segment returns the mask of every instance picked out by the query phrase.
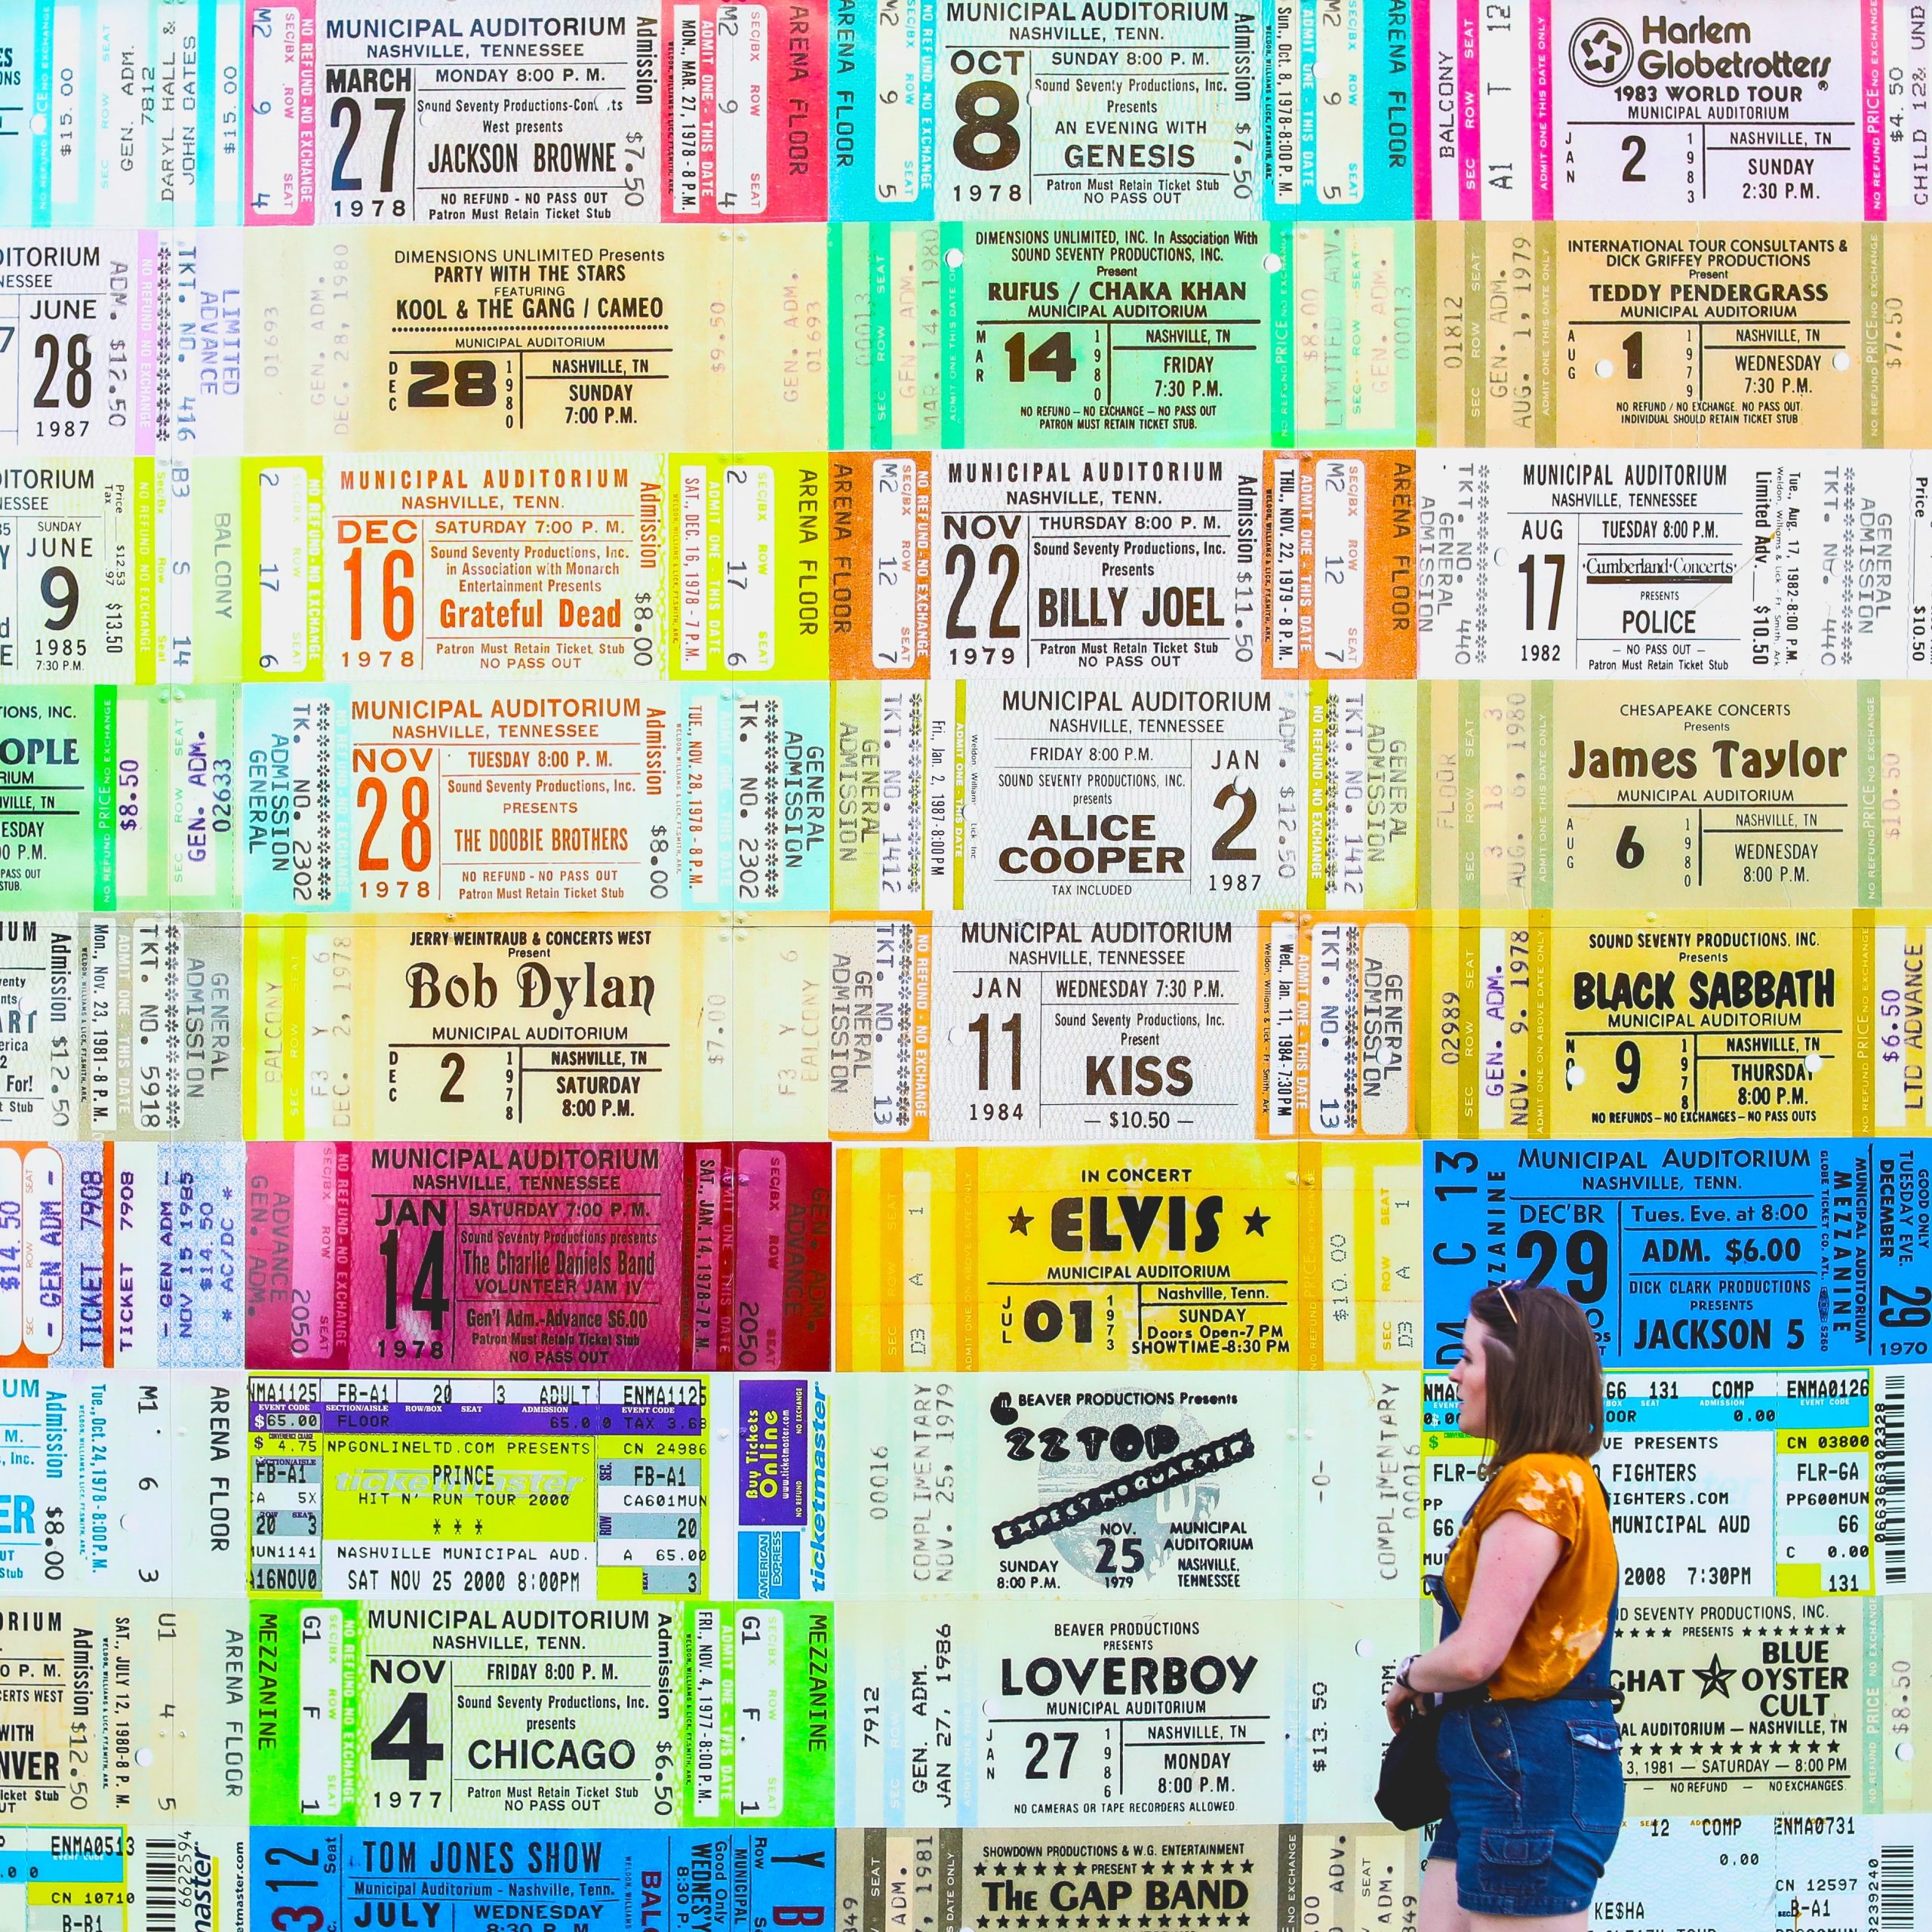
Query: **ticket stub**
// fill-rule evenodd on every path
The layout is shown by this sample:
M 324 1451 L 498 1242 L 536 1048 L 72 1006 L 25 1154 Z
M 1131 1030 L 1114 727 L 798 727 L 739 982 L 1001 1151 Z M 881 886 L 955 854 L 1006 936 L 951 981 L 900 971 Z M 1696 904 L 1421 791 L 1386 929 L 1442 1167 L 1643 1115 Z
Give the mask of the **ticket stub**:
M 897 1825 L 982 1826 L 1039 1824 L 1077 1808 L 1081 1818 L 1195 1823 L 1207 1814 L 1231 1824 L 1272 1824 L 1294 1814 L 1290 1761 L 1300 1749 L 1290 1717 L 1300 1642 L 1300 1604 L 1218 1602 L 1101 1611 L 998 1597 L 958 1605 L 912 1601 L 841 1604 L 839 1616 L 840 1817 Z
M 1060 5 L 1044 16 L 1009 6 L 902 14 L 843 0 L 833 8 L 832 200 L 836 219 L 876 221 L 954 217 L 999 208 L 1036 219 L 1066 220 L 1131 206 L 1155 221 L 1272 214 L 1406 217 L 1410 195 L 1407 17 L 1355 6 L 1154 5 L 1109 13 Z
M 1424 443 L 1529 448 L 1664 446 L 1910 446 L 1924 414 L 1920 254 L 1928 244 L 1918 226 L 1855 226 L 1808 220 L 1801 226 L 1622 226 L 1601 222 L 1438 223 L 1417 229 L 1418 434 Z
M 1168 1133 L 1200 1140 L 1246 1139 L 1251 1134 L 1399 1134 L 1409 1131 L 1414 939 L 1407 923 L 1304 915 L 1249 924 L 1209 917 L 1077 918 L 1064 910 L 1034 918 L 965 918 L 940 930 L 933 968 L 932 1134 L 937 1139 L 1104 1140 Z
M 591 456 L 636 450 L 823 448 L 826 338 L 823 229 L 805 222 L 776 222 L 753 232 L 709 224 L 645 229 L 536 222 L 523 227 L 481 223 L 445 239 L 363 227 L 337 235 L 289 228 L 251 234 L 245 318 L 248 447 L 259 453 L 414 451 L 428 441 L 449 456 L 570 449 Z M 755 348 L 737 339 L 736 318 L 756 316 Z
M 1414 1588 L 1414 1376 L 1383 1371 L 1358 1376 L 1200 1374 L 1158 1383 L 1093 1374 L 844 1376 L 835 1381 L 836 1494 L 866 1498 L 864 1509 L 835 1513 L 832 1534 L 841 1599 L 1051 1594 L 1058 1602 L 1109 1594 L 1192 1603 L 1209 1589 L 1257 1598 L 1297 1596 L 1321 1577 L 1348 1577 L 1352 1595 Z M 1343 1443 L 1355 1444 L 1353 1466 L 1337 1486 Z
M 0 1595 L 11 1597 L 56 1592 L 113 1599 L 238 1596 L 244 1588 L 241 1529 L 248 1505 L 238 1478 L 236 1432 L 244 1422 L 239 1377 L 180 1374 L 151 1380 L 54 1369 L 0 1379 L 0 1431 L 7 1447 L 6 1487 L 0 1494 Z
M 337 677 L 466 681 L 479 674 L 607 679 L 826 676 L 826 460 L 823 457 L 657 454 L 601 462 L 448 455 L 431 450 L 389 463 L 341 458 L 323 466 L 329 558 L 325 580 L 328 674 Z M 300 663 L 307 669 L 306 607 Z
M 782 10 L 752 0 L 645 6 L 584 16 L 387 19 L 325 0 L 313 38 L 302 42 L 295 89 L 261 85 L 251 130 L 258 195 L 253 218 L 279 223 L 620 223 L 824 220 L 826 211 L 824 131 L 826 21 L 817 7 Z M 308 194 L 287 182 L 290 156 Z
M 594 1823 L 642 1807 L 682 1826 L 832 1823 L 834 1635 L 829 1607 L 695 1602 L 565 1605 L 451 1599 L 441 1603 L 259 1602 L 253 1607 L 249 1803 L 258 1824 L 297 1817 L 336 1825 L 384 1811 L 413 1811 L 453 1824 L 500 1826 L 559 1808 Z
M 551 1829 L 342 1830 L 279 1824 L 256 1826 L 249 1835 L 250 1878 L 257 1898 L 281 1900 L 315 1932 L 343 1932 L 383 1919 L 429 1921 L 450 1932 L 481 1932 L 510 1917 L 565 1918 L 592 1932 L 627 1932 L 676 1924 L 712 1932 L 764 1932 L 764 1927 L 829 1924 L 838 1860 L 831 1830 L 697 1828 L 685 1830 Z
M 825 928 L 719 922 L 671 916 L 663 919 L 526 922 L 492 917 L 422 925 L 389 918 L 352 926 L 280 921 L 250 928 L 250 989 L 254 1017 L 247 1113 L 250 1134 L 263 1137 L 438 1140 L 604 1140 L 638 1121 L 700 1140 L 740 1119 L 771 1126 L 777 1139 L 822 1138 L 826 1116 L 818 1026 L 825 1006 Z
M 1623 1602 L 1615 1633 L 1611 1678 L 1625 1695 L 1617 1718 L 1629 1817 L 1836 1817 L 1922 1810 L 1924 1715 L 1918 1690 L 1926 1632 L 1914 1598 L 1742 1598 L 1681 1595 Z M 1435 1614 L 1381 1602 L 1307 1602 L 1297 1607 L 1309 1702 L 1295 1715 L 1329 1724 L 1324 1747 L 1306 1755 L 1306 1816 L 1350 1820 L 1371 1805 L 1386 1730 L 1361 1723 L 1333 1724 L 1331 1711 L 1371 1712 L 1402 1657 L 1432 1635 Z
M 1656 1595 L 1821 1596 L 1869 1592 L 1881 1585 L 1880 1567 L 1902 1573 L 1913 1513 L 1908 1469 L 1893 1463 L 1883 1515 L 1876 1515 L 1878 1401 L 1887 1371 L 1851 1369 L 1833 1372 L 1614 1374 L 1605 1379 L 1605 1443 L 1597 1465 L 1608 1494 L 1624 1602 Z M 1480 1486 L 1484 1446 L 1457 1431 L 1457 1399 L 1451 1384 L 1431 1381 L 1425 1386 L 1423 1471 L 1425 1571 L 1438 1575 Z M 1921 1396 L 1921 1371 L 1888 1372 L 1912 1385 L 1897 1398 L 1887 1434 L 1903 1440 L 1907 1396 Z
M 140 915 L 77 916 L 11 918 L 0 925 L 0 1066 L 6 1073 L 5 1113 L 15 1135 L 42 1139 L 218 1140 L 238 1138 L 242 1014 L 242 932 L 232 924 Z
M 835 875 L 835 889 L 851 877 L 857 903 L 1045 915 L 1092 903 L 1192 910 L 1243 904 L 1251 909 L 1401 903 L 1414 894 L 1415 741 L 1411 687 L 1381 683 L 1124 686 L 1115 681 L 1038 685 L 963 679 L 925 688 L 922 731 L 886 731 L 876 687 L 854 687 L 857 728 L 838 744 L 876 744 L 876 753 L 841 758 L 837 817 L 841 828 L 860 818 L 841 793 L 854 778 L 878 798 L 870 863 L 863 835 Z M 922 878 L 908 879 L 896 856 L 917 854 Z
M 1420 674 L 1444 678 L 1518 675 L 1552 678 L 1669 673 L 1693 679 L 1915 676 L 1925 660 L 1921 460 L 1905 451 L 1767 452 L 1754 457 L 1706 448 L 1685 456 L 1620 455 L 1598 448 L 1507 454 L 1418 453 L 1415 597 Z
M 1292 1825 L 1115 1831 L 1072 1826 L 974 1830 L 904 1826 L 838 1832 L 838 1932 L 875 1932 L 880 1904 L 911 1932 L 964 1932 L 1005 1920 L 1011 1932 L 1097 1932 L 1167 1915 L 1172 1925 L 1214 1926 L 1225 1912 L 1232 1925 L 1263 1927 L 1298 1924 L 1313 1932 L 1358 1932 L 1411 1922 L 1417 1895 L 1417 1839 L 1381 1825 L 1334 1829 Z
M 250 908 L 268 912 L 383 909 L 399 905 L 453 912 L 549 908 L 697 910 L 823 909 L 829 899 L 829 695 L 823 685 L 686 686 L 675 705 L 619 688 L 518 681 L 514 688 L 297 687 L 251 694 L 246 729 Z
M 1056 443 L 1069 438 L 1130 435 L 1159 442 L 1222 441 L 1265 420 L 1272 442 L 1399 443 L 1409 420 L 1410 281 L 1407 230 L 1395 226 L 1133 229 L 1115 224 L 1048 232 L 961 225 L 943 229 L 946 447 Z M 1271 347 L 1284 337 L 1294 346 L 1287 357 Z
M 14 1717 L 0 1762 L 0 1816 L 19 1826 L 120 1819 L 139 1826 L 179 1814 L 217 1825 L 239 1825 L 248 1817 L 248 1687 L 247 1607 L 238 1595 L 232 1599 L 182 1598 L 162 1604 L 150 1599 L 54 1596 L 17 1598 L 0 1617 L 0 1662 Z
M 1634 911 L 1620 919 L 1567 913 L 1536 915 L 1524 927 L 1432 925 L 1430 1120 L 1442 1131 L 1459 1118 L 1469 1132 L 1564 1137 L 1607 1131 L 1620 1137 L 1668 1134 L 1687 1129 L 1823 1134 L 1853 1133 L 1869 1118 L 1869 1057 L 1862 1040 L 1863 941 L 1849 914 L 1827 912 L 1813 918 L 1705 912 L 1675 925 L 1663 915 Z
M 107 1357 L 109 1151 L 94 1143 L 10 1140 L 0 1143 L 0 1356 L 11 1368 L 99 1364 Z
M 331 1592 L 369 1600 L 453 1594 L 566 1600 L 696 1598 L 734 1577 L 757 1598 L 823 1596 L 828 1581 L 826 1445 L 833 1392 L 820 1381 L 724 1377 L 555 1383 L 528 1378 L 257 1377 L 248 1381 L 251 1533 L 248 1587 L 255 1595 Z
M 256 1369 L 607 1376 L 696 1370 L 827 1367 L 832 1353 L 830 1150 L 819 1145 L 433 1142 L 254 1143 L 247 1149 L 246 1286 L 248 1364 Z
M 1417 130 L 1417 212 L 1422 219 L 1761 218 L 1771 213 L 1830 221 L 1924 220 L 1932 205 L 1927 52 L 1921 23 L 1907 8 L 1871 5 L 1841 20 L 1792 0 L 1768 0 L 1743 14 L 1598 5 L 1598 0 L 1556 0 L 1544 8 L 1509 0 L 1483 16 L 1481 32 L 1457 32 L 1457 10 L 1446 0 L 1425 0 L 1414 10 L 1417 72 L 1429 75 Z
M 1823 1140 L 1787 1134 L 1769 1139 L 1730 1141 L 1698 1135 L 1681 1146 L 1622 1137 L 1537 1146 L 1430 1142 L 1422 1150 L 1427 1367 L 1444 1369 L 1460 1360 L 1462 1325 L 1470 1297 L 1487 1282 L 1516 1279 L 1560 1288 L 1584 1307 L 1609 1367 L 1672 1377 L 1684 1369 L 1829 1371 L 1831 1377 L 1866 1373 L 1866 1365 L 1923 1359 L 1932 1288 L 1924 1275 L 1932 1187 L 1918 1143 Z
M 69 460 L 62 456 L 0 468 L 0 670 L 9 683 L 88 681 L 116 684 L 134 682 L 144 653 L 152 659 L 152 638 L 144 638 L 140 535 L 152 499 L 152 463 L 138 458 Z
M 1152 1368 L 1358 1367 L 1367 1374 L 1414 1364 L 1419 1339 L 1415 1166 L 1366 1148 L 1192 1148 L 1164 1143 L 1118 1150 L 851 1149 L 838 1155 L 838 1367 L 848 1369 L 1023 1372 Z
M 847 351 L 832 374 L 831 440 L 842 449 L 1051 447 L 1097 435 L 1214 448 L 1242 442 L 1350 448 L 1413 443 L 1413 254 L 1409 223 L 1012 226 L 946 221 L 923 228 L 852 225 L 832 231 L 828 255 L 833 306 Z
M 171 1924 L 189 1932 L 242 1932 L 246 1922 L 248 1848 L 245 1829 L 161 1826 L 136 1832 L 122 1825 L 9 1826 L 0 1841 L 7 1863 L 0 1884 L 9 1909 L 27 1924 L 62 1919 L 76 1932 L 118 1932 L 134 1926 L 158 1929 Z
M 1920 903 L 1927 896 L 1909 826 L 1921 811 L 1915 794 L 1928 712 L 1915 686 L 1841 680 L 1737 684 L 1687 679 L 1666 694 L 1641 697 L 1629 688 L 1579 680 L 1426 687 L 1432 804 L 1429 873 L 1420 895 L 1429 905 L 1527 906 L 1638 910 L 1743 907 L 1764 909 Z

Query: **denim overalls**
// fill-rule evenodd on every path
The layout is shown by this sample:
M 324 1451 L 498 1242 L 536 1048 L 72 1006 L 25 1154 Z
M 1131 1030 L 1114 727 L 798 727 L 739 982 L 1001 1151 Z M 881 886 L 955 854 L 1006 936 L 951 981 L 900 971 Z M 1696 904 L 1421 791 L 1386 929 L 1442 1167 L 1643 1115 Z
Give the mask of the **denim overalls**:
M 1514 1916 L 1552 1915 L 1587 1909 L 1618 1835 L 1624 1811 L 1623 1780 L 1610 1675 L 1618 1598 L 1614 1592 L 1605 1635 L 1595 1652 L 1564 1694 L 1546 1700 L 1478 1700 L 1444 1712 L 1439 1735 L 1438 1760 L 1451 1794 L 1448 1813 L 1438 1825 L 1426 1857 L 1455 1863 L 1459 1902 L 1466 1911 Z M 1442 1612 L 1441 1637 L 1447 1638 L 1461 1622 L 1439 1577 L 1431 1587 Z

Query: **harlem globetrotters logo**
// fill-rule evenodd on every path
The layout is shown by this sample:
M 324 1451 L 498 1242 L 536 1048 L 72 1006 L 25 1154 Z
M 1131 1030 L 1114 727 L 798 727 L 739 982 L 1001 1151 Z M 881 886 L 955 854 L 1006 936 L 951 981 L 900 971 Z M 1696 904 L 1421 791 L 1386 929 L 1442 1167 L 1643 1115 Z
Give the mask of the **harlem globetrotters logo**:
M 1614 86 L 1622 81 L 1631 69 L 1635 50 L 1629 32 L 1619 22 L 1599 16 L 1582 23 L 1573 33 L 1569 45 L 1569 59 L 1574 72 L 1584 83 L 1597 87 Z

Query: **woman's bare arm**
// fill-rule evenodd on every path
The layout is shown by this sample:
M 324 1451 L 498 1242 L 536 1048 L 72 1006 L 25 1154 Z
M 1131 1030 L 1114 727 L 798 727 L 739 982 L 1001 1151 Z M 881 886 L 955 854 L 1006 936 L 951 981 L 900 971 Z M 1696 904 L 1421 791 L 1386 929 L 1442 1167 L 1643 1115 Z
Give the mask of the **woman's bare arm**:
M 1563 1551 L 1563 1540 L 1555 1531 L 1513 1509 L 1500 1515 L 1482 1534 L 1466 1610 L 1457 1632 L 1416 1660 L 1409 1672 L 1411 1682 L 1417 1690 L 1450 1691 L 1486 1682 L 1503 1664 L 1541 1586 L 1553 1571 Z

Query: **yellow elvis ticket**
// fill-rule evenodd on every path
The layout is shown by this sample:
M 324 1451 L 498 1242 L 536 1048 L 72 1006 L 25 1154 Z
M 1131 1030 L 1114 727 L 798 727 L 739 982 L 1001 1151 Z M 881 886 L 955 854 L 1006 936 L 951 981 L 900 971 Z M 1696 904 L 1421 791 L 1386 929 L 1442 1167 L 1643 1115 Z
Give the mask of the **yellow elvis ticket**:
M 837 1180 L 837 1366 L 843 1369 L 1042 1371 L 1111 1368 L 1384 1368 L 1414 1365 L 1420 1346 L 1420 1169 L 1399 1149 L 1357 1146 L 1190 1147 L 1162 1143 L 1107 1149 L 869 1149 L 841 1151 Z
M 1924 227 L 1850 224 L 1678 226 L 1650 221 L 1618 223 L 1419 223 L 1416 235 L 1418 441 L 1427 444 L 1531 447 L 1587 445 L 1888 447 L 1924 441 L 1928 404 L 1923 294 L 1931 238 Z

